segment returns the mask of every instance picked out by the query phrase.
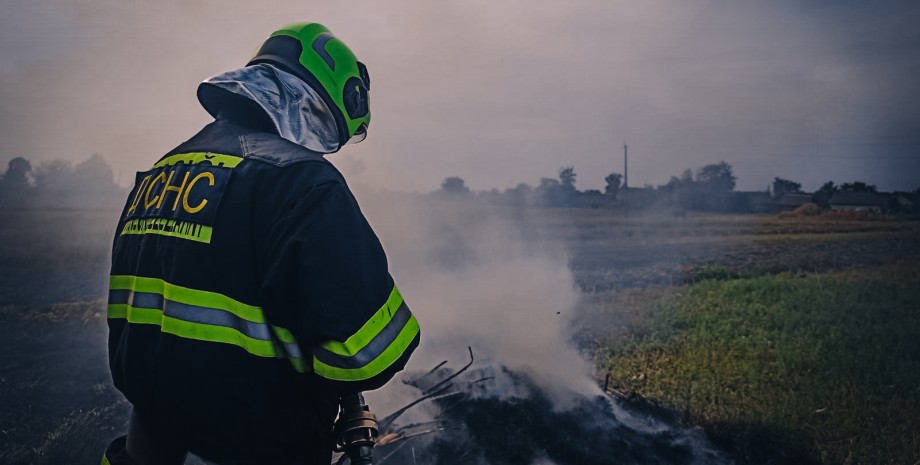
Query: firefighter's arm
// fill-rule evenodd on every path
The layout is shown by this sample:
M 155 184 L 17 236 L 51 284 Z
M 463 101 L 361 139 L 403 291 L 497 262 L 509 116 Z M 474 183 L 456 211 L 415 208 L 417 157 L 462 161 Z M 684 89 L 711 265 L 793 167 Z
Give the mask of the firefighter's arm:
M 403 368 L 419 341 L 419 326 L 389 274 L 383 249 L 347 187 L 340 182 L 330 181 L 312 188 L 274 228 L 270 236 L 272 243 L 263 288 L 268 316 L 278 321 L 277 325 L 287 329 L 299 348 L 305 370 L 330 383 L 341 393 L 379 388 Z

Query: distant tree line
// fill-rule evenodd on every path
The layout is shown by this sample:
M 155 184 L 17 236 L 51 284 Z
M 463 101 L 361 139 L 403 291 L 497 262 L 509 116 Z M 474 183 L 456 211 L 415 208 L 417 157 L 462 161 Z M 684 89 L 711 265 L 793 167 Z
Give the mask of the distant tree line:
M 574 206 L 585 203 L 585 199 L 604 202 L 611 205 L 623 204 L 628 201 L 627 196 L 636 192 L 653 190 L 657 192 L 657 202 L 702 209 L 715 206 L 715 200 L 723 194 L 733 191 L 736 181 L 731 165 L 723 161 L 716 164 L 707 165 L 694 172 L 688 169 L 679 177 L 675 176 L 666 184 L 654 189 L 648 186 L 638 189 L 624 187 L 624 177 L 621 173 L 613 172 L 606 176 L 604 192 L 596 190 L 579 191 L 576 186 L 577 174 L 573 166 L 561 167 L 556 178 L 541 178 L 535 187 L 523 182 L 502 192 L 495 190 L 486 192 L 474 193 L 465 185 L 465 181 L 460 177 L 452 176 L 445 179 L 436 195 L 451 197 L 466 197 L 475 195 L 513 203 L 532 203 L 547 206 Z
M 25 158 L 17 157 L 10 160 L 6 170 L 0 177 L 0 207 L 10 208 L 55 207 L 69 208 L 76 207 L 95 208 L 100 202 L 106 205 L 113 202 L 122 203 L 125 191 L 115 182 L 112 169 L 102 156 L 95 154 L 87 159 L 74 165 L 68 162 L 57 160 L 42 163 L 35 167 Z
M 814 193 L 801 192 L 801 183 L 777 177 L 764 191 L 740 192 L 735 190 L 737 179 L 730 164 L 723 161 L 695 169 L 686 169 L 678 176 L 672 176 L 667 183 L 655 187 L 648 185 L 639 188 L 624 186 L 624 175 L 615 171 L 606 176 L 604 191 L 594 190 L 579 191 L 576 187 L 577 174 L 573 166 L 561 166 L 556 178 L 541 178 L 536 187 L 523 182 L 502 192 L 496 189 L 474 193 L 460 176 L 447 177 L 434 195 L 447 198 L 478 198 L 497 203 L 554 207 L 626 208 L 635 209 L 663 209 L 675 211 L 750 212 L 762 213 L 797 207 L 804 203 L 813 203 L 822 208 L 830 208 L 832 199 L 836 193 L 869 193 L 874 202 L 884 202 L 883 212 L 920 212 L 920 189 L 910 192 L 881 194 L 875 186 L 859 181 L 837 185 L 830 180 Z

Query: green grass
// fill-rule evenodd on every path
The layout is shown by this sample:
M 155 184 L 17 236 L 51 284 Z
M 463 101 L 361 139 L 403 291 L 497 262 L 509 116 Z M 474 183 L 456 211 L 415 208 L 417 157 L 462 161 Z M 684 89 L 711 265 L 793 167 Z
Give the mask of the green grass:
M 916 263 L 904 263 L 875 268 L 809 275 L 778 274 L 744 278 L 703 280 L 659 301 L 653 313 L 650 331 L 641 339 L 622 342 L 609 347 L 600 367 L 611 374 L 618 386 L 679 410 L 689 422 L 705 425 L 714 436 L 730 438 L 743 450 L 745 440 L 767 446 L 753 452 L 755 462 L 787 463 L 796 453 L 818 463 L 913 464 L 920 460 L 920 266 Z

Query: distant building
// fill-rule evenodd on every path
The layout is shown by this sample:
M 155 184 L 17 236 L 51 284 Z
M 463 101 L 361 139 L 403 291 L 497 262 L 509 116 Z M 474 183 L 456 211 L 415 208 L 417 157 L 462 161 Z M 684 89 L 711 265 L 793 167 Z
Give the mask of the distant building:
M 809 193 L 784 193 L 776 203 L 776 207 L 781 211 L 790 211 L 795 210 L 805 204 L 813 202 L 813 194 Z
M 762 191 L 739 191 L 734 193 L 734 197 L 732 201 L 734 211 L 749 213 L 767 213 L 772 212 L 775 208 L 775 204 L 773 199 L 768 192 Z
M 906 192 L 894 192 L 891 196 L 890 206 L 897 212 L 901 213 L 914 212 L 920 210 L 920 195 Z
M 884 194 L 869 192 L 838 192 L 833 194 L 829 200 L 829 205 L 832 210 L 845 211 L 868 211 L 881 213 L 887 209 L 888 201 L 888 196 Z

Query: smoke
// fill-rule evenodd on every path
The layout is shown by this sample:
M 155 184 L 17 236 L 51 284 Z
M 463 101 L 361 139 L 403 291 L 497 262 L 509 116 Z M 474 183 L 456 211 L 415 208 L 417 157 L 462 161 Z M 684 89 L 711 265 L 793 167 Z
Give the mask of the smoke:
M 422 344 L 409 369 L 427 369 L 446 359 L 462 363 L 467 356 L 467 347 L 471 347 L 479 362 L 500 364 L 540 380 L 541 384 L 560 396 L 568 391 L 583 394 L 600 392 L 590 378 L 591 369 L 568 343 L 568 332 L 578 296 L 565 251 L 560 244 L 542 240 L 533 232 L 527 233 L 514 219 L 515 209 L 461 201 L 423 199 L 406 195 L 365 195 L 359 196 L 363 209 L 387 250 L 391 271 L 410 307 L 417 313 L 422 329 Z M 511 392 L 500 388 L 495 392 Z

